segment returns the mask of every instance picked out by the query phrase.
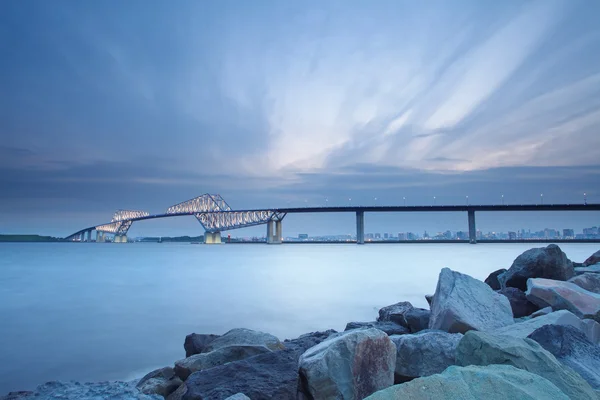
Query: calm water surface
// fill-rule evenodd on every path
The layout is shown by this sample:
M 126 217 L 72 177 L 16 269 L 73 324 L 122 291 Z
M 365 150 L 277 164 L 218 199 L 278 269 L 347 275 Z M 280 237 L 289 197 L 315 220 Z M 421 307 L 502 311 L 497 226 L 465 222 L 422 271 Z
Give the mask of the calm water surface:
M 71 380 L 88 381 L 132 379 L 184 357 L 183 342 L 185 335 L 192 332 L 221 334 L 232 328 L 243 327 L 269 332 L 282 339 L 295 337 L 306 332 L 331 328 L 342 331 L 347 321 L 374 320 L 380 307 L 404 300 L 411 301 L 415 306 L 428 307 L 423 296 L 434 292 L 439 270 L 446 266 L 482 279 L 498 268 L 509 267 L 514 258 L 533 245 L 525 244 L 468 244 L 306 245 L 230 245 L 212 246 L 181 244 L 0 244 L 0 396 L 8 391 L 30 389 L 48 380 Z M 562 248 L 572 260 L 581 262 L 596 250 L 599 245 L 583 244 L 560 244 Z

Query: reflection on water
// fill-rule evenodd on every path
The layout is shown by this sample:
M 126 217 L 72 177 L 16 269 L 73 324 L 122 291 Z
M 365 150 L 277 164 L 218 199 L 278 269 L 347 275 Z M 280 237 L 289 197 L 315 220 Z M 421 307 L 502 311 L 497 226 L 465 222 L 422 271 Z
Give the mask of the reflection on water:
M 525 244 L 468 244 L 336 245 L 229 245 L 211 246 L 180 244 L 78 244 L 64 243 L 30 244 L 0 244 L 0 394 L 13 390 L 30 389 L 48 380 L 109 380 L 139 377 L 154 368 L 172 364 L 176 360 L 184 357 L 183 340 L 188 332 L 222 333 L 236 326 L 269 332 L 283 339 L 297 336 L 305 332 L 331 328 L 342 331 L 347 321 L 374 320 L 380 307 L 399 301 L 411 301 L 415 306 L 428 307 L 423 295 L 434 292 L 439 270 L 446 266 L 483 280 L 492 270 L 509 266 L 516 256 L 533 245 Z M 562 244 L 561 248 L 575 261 L 582 261 L 596 250 L 597 244 Z

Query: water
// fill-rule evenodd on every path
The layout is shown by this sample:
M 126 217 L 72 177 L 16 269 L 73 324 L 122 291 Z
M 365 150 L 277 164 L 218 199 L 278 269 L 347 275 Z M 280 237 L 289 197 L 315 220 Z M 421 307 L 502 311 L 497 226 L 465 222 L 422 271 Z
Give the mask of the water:
M 31 389 L 48 380 L 69 380 L 88 381 L 132 379 L 184 357 L 183 343 L 185 335 L 192 332 L 221 334 L 232 328 L 243 327 L 269 332 L 283 339 L 295 337 L 306 332 L 331 328 L 342 331 L 347 322 L 374 320 L 380 307 L 404 300 L 411 301 L 415 306 L 428 307 L 423 295 L 434 292 L 439 270 L 446 266 L 483 280 L 491 271 L 508 266 L 519 253 L 533 246 L 528 244 L 468 244 L 306 245 L 230 245 L 212 246 L 181 244 L 77 244 L 65 243 L 31 244 L 0 244 L 0 394 L 13 390 Z M 571 259 L 580 262 L 598 249 L 596 244 L 560 244 Z

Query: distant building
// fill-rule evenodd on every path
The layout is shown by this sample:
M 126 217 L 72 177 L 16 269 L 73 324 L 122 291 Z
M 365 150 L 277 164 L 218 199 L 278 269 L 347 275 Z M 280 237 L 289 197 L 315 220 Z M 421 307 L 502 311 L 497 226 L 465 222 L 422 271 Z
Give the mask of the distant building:
M 365 238 L 368 239 L 372 239 L 374 238 L 374 234 L 372 233 L 367 233 L 366 235 L 365 233 Z
M 388 233 L 384 233 L 384 239 L 389 239 L 389 234 Z
M 374 236 L 375 239 L 381 239 L 381 234 L 379 233 L 375 233 Z
M 309 237 L 308 234 L 298 234 L 298 239 L 303 240 L 309 239 L 307 238 Z
M 508 234 L 508 239 L 511 240 L 516 240 L 517 238 L 517 234 L 518 233 L 514 232 L 509 231 Z
M 398 233 L 398 240 L 407 240 L 407 235 L 404 233 Z
M 468 240 L 469 236 L 467 232 L 463 231 L 458 231 L 456 234 L 457 239 L 462 240 Z
M 408 232 L 407 235 L 407 239 L 410 240 L 416 240 L 418 239 L 417 235 L 411 232 Z
M 575 234 L 573 229 L 563 229 L 563 237 L 566 238 L 574 238 L 575 236 Z

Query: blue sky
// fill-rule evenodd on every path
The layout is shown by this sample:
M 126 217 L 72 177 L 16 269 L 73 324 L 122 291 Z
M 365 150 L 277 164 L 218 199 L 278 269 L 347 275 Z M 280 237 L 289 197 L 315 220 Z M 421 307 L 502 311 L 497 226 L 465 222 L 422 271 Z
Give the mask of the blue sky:
M 511 202 L 534 203 L 543 192 L 547 202 L 581 202 L 585 191 L 590 201 L 600 202 L 600 151 L 600 3 L 593 1 L 311 1 L 213 1 L 112 1 L 97 2 L 10 0 L 0 2 L 0 133 L 0 231 L 66 234 L 83 226 L 106 221 L 116 208 L 146 209 L 156 213 L 177 202 L 208 192 L 220 192 L 234 208 L 311 204 L 348 202 L 397 204 L 404 195 L 414 204 L 428 204 L 435 195 L 439 203 L 462 204 L 467 194 L 473 203 L 497 203 L 502 193 Z M 190 233 L 197 229 L 195 221 L 166 226 L 174 233 Z M 332 230 L 334 218 L 314 225 L 315 233 Z M 577 217 L 576 226 L 599 225 L 588 217 Z

